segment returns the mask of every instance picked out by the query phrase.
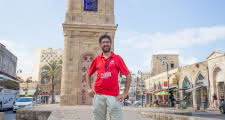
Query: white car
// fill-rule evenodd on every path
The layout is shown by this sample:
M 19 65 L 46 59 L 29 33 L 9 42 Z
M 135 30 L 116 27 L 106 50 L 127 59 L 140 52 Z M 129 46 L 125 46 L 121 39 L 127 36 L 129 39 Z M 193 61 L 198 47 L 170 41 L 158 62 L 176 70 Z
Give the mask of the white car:
M 33 97 L 21 97 L 17 99 L 13 107 L 13 110 L 14 112 L 19 109 L 24 108 L 29 108 L 33 106 L 34 102 L 33 101 Z

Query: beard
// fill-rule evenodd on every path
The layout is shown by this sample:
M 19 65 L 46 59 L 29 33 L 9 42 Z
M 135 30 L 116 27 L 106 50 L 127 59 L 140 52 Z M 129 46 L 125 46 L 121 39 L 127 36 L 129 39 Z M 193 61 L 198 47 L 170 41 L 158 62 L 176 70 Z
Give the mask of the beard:
M 111 51 L 111 47 L 109 46 L 110 47 L 106 46 L 102 48 L 102 51 L 105 53 L 107 53 Z

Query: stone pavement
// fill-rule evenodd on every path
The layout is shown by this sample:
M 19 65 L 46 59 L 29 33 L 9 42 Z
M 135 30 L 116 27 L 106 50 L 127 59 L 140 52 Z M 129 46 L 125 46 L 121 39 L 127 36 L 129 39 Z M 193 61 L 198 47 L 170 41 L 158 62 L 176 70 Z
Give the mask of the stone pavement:
M 44 110 L 48 111 L 48 110 L 52 111 L 52 113 L 48 119 L 49 120 L 91 120 L 92 118 L 92 106 L 74 106 L 72 107 L 68 106 L 50 105 L 41 105 L 43 106 L 38 106 L 33 109 L 38 110 Z M 139 108 L 131 107 L 123 107 L 123 112 L 124 120 L 151 120 L 151 119 L 140 113 Z
M 178 110 L 174 108 L 148 108 L 134 107 L 130 106 L 128 107 L 123 107 L 123 112 L 124 120 L 152 120 L 152 118 L 156 119 L 157 120 L 225 120 L 225 115 L 222 115 L 218 112 L 197 112 L 192 109 L 180 110 Z M 29 113 L 33 111 L 33 114 L 37 116 L 35 117 L 39 117 L 43 116 L 42 113 L 51 112 L 50 116 L 46 118 L 38 118 L 38 120 L 92 120 L 92 106 L 62 106 L 54 104 L 54 105 L 50 104 L 49 105 L 45 105 L 37 106 L 33 108 L 29 109 L 25 109 L 28 111 L 20 111 L 20 115 L 19 113 L 18 116 L 28 116 L 29 120 L 30 120 L 29 114 L 33 115 Z M 39 115 L 38 112 L 42 112 Z M 20 119 L 23 120 L 25 119 Z

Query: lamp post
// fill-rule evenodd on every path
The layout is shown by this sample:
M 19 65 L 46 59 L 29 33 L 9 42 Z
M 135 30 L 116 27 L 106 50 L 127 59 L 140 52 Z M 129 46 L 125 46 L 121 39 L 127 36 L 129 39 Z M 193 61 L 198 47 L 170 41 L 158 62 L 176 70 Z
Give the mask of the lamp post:
M 169 99 L 169 94 L 170 96 L 169 89 L 169 81 L 168 68 L 168 63 L 166 62 L 167 75 L 168 87 L 168 107 L 170 107 L 169 102 L 170 102 Z

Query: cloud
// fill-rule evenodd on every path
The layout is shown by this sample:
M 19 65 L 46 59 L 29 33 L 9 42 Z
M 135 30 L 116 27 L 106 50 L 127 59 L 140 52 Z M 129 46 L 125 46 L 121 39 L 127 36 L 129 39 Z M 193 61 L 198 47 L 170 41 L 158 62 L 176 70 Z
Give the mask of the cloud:
M 0 40 L 0 44 L 1 43 L 6 46 L 7 49 L 14 54 L 17 58 L 17 69 L 20 69 L 25 72 L 31 73 L 32 71 L 32 53 L 29 52 L 33 52 L 32 51 L 28 49 L 27 45 L 24 43 L 20 43 L 16 42 L 16 43 L 12 41 L 8 40 Z
M 118 32 L 119 35 L 123 35 L 127 36 L 122 38 L 123 39 L 120 39 L 119 43 L 124 44 L 130 45 L 134 47 L 135 48 L 145 49 L 146 48 L 150 48 L 154 50 L 161 49 L 167 49 L 187 48 L 193 45 L 206 44 L 210 42 L 210 41 L 221 40 L 225 39 L 225 26 L 214 26 L 212 27 L 192 28 L 182 30 L 171 33 L 163 33 L 157 32 L 159 33 L 150 34 L 134 32 Z
M 118 53 L 123 55 L 128 60 L 128 66 L 133 66 L 132 68 L 135 69 L 134 64 L 141 64 L 141 67 L 143 71 L 149 71 L 150 65 L 150 56 L 152 56 L 152 54 L 179 54 L 180 56 L 180 62 L 182 65 L 186 65 L 194 63 L 199 61 L 199 59 L 193 56 L 185 57 L 184 49 L 188 49 L 194 46 L 195 45 L 208 45 L 209 43 L 214 41 L 225 40 L 225 26 L 214 26 L 210 27 L 190 28 L 189 28 L 168 33 L 162 33 L 160 32 L 148 34 L 149 33 L 142 33 L 130 31 L 119 31 L 116 33 L 115 44 L 115 51 Z
M 200 60 L 198 58 L 194 57 L 186 58 L 186 59 L 182 56 L 179 57 L 181 67 L 182 66 L 186 65 L 190 65 L 198 62 Z

